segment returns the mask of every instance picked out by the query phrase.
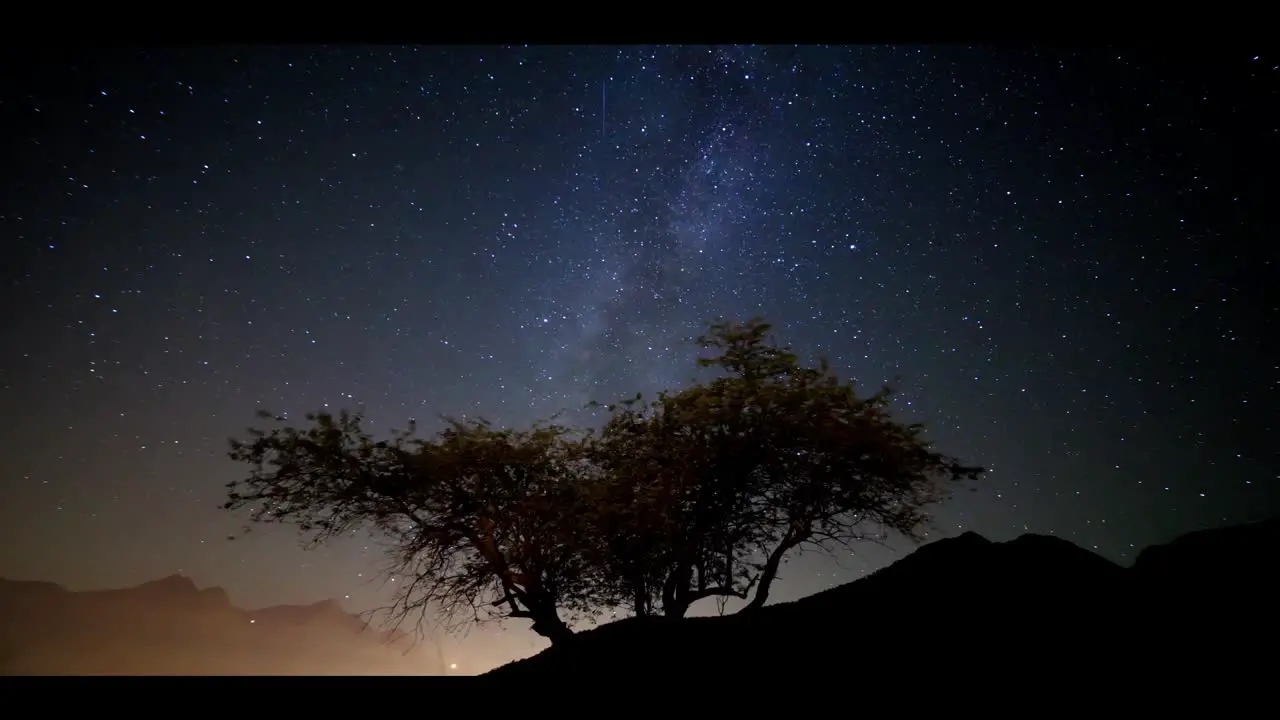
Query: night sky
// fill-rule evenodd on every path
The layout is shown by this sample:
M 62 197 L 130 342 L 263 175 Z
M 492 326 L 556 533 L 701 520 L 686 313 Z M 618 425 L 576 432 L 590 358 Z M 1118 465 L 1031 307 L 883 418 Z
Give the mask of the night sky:
M 338 598 L 352 611 L 377 605 L 379 553 L 361 540 L 304 553 L 290 528 L 264 528 L 236 539 L 244 519 L 219 510 L 226 482 L 243 472 L 225 453 L 262 406 L 300 421 L 307 410 L 363 407 L 378 433 L 454 413 L 519 426 L 562 410 L 587 423 L 582 404 L 678 386 L 699 375 L 688 339 L 709 319 L 765 316 L 806 359 L 823 355 L 870 390 L 897 377 L 902 418 L 925 419 L 940 450 L 991 469 L 984 481 L 939 511 L 933 538 L 969 529 L 1002 541 L 1025 532 L 1054 533 L 1125 564 L 1144 546 L 1193 529 L 1260 519 L 1279 513 L 1276 187 L 1278 58 L 1228 50 L 1214 57 L 1113 50 L 1071 52 L 939 47 L 573 48 L 293 47 L 89 53 L 8 51 L 0 95 L 4 171 L 0 186 L 0 399 L 9 417 L 0 444 L 0 577 L 57 581 L 75 589 L 126 586 L 180 571 L 247 607 Z M 788 600 L 859 577 L 902 555 L 878 547 L 838 561 L 810 556 L 787 565 L 774 599 Z M 448 641 L 446 654 L 465 671 L 478 671 L 546 646 L 522 620 Z

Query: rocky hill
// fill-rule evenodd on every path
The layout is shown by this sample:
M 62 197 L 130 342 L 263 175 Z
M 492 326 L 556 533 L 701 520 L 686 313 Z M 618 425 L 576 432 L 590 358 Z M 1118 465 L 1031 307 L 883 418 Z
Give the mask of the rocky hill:
M 1068 670 L 1125 674 L 1204 666 L 1208 672 L 1249 666 L 1259 649 L 1274 647 L 1278 636 L 1273 609 L 1280 606 L 1280 585 L 1275 584 L 1275 559 L 1280 553 L 1280 520 L 1198 533 L 1143 551 L 1132 568 L 1124 568 L 1057 537 L 1030 535 L 999 544 L 972 533 L 935 542 L 863 579 L 793 602 L 768 606 L 754 613 L 671 621 L 662 618 L 626 619 L 578 635 L 570 643 L 491 671 L 487 677 L 519 680 L 534 676 L 581 677 L 585 675 L 693 677 L 729 670 L 741 677 L 849 673 L 860 681 L 941 663 L 995 679 Z
M 222 588 L 198 589 L 190 579 L 176 575 L 128 589 L 74 592 L 51 583 L 0 580 L 0 674 L 196 674 L 254 675 L 259 674 L 353 674 L 406 675 L 443 674 L 438 653 L 423 644 L 414 645 L 406 635 L 379 632 L 331 601 L 305 606 L 278 606 L 248 612 L 232 605 Z

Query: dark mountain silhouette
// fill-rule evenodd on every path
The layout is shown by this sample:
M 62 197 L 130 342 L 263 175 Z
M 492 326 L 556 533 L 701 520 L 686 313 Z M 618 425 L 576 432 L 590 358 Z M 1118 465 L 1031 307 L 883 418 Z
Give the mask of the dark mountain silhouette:
M 423 642 L 415 645 L 405 633 L 379 632 L 331 601 L 302 606 L 277 606 L 248 612 L 233 606 L 222 588 L 198 589 L 189 578 L 175 575 L 127 589 L 73 592 L 51 583 L 0 580 L 0 674 L 407 674 L 444 674 L 437 652 Z
M 868 577 L 797 601 L 768 606 L 754 613 L 716 617 L 624 619 L 577 635 L 573 642 L 491 671 L 489 677 L 518 680 L 530 677 L 578 678 L 584 675 L 683 677 L 728 669 L 772 675 L 853 672 L 861 684 L 881 673 L 904 673 L 925 664 L 947 664 L 994 679 L 1072 669 L 1127 674 L 1238 666 L 1280 641 L 1272 618 L 1280 602 L 1274 567 L 1280 554 L 1279 519 L 1250 525 L 1195 532 L 1143 551 L 1127 569 L 1059 538 L 1029 534 L 1001 544 L 971 533 L 929 544 Z M 222 588 L 198 589 L 190 579 L 175 575 L 128 589 L 73 592 L 51 583 L 0 580 L 0 674 L 445 674 L 438 653 L 402 632 L 378 632 L 333 601 L 246 611 L 233 606 Z
M 1146 548 L 1139 555 L 1133 569 L 1148 585 L 1163 591 L 1192 592 L 1211 589 L 1216 593 L 1224 593 L 1238 596 L 1235 602 L 1252 604 L 1275 596 L 1275 571 L 1271 569 L 1279 559 L 1280 518 L 1267 521 L 1226 528 L 1198 531 L 1184 535 L 1167 544 Z
M 1278 635 L 1271 619 L 1280 599 L 1274 568 L 1280 549 L 1280 519 L 1246 526 L 1196 532 L 1142 552 L 1132 568 L 1124 568 L 1064 540 L 1049 536 L 1027 535 L 999 544 L 972 533 L 931 543 L 866 578 L 796 601 L 769 606 L 750 614 L 668 620 L 663 618 L 626 619 L 578 635 L 573 642 L 499 668 L 486 675 L 495 678 L 667 675 L 674 678 L 725 670 L 778 675 L 848 672 L 861 683 L 879 673 L 898 674 L 926 664 L 970 662 L 964 669 L 991 678 L 1064 670 L 1128 673 L 1162 667 L 1172 670 L 1210 661 L 1216 669 L 1248 662 L 1258 646 L 1273 648 Z

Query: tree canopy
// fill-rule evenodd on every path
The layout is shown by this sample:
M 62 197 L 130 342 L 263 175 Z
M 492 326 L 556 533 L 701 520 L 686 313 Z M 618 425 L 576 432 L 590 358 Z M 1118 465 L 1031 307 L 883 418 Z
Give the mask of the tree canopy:
M 412 429 L 377 442 L 360 427 L 360 414 L 310 414 L 307 428 L 250 429 L 248 439 L 232 441 L 231 458 L 252 466 L 248 476 L 229 483 L 226 509 L 253 508 L 252 521 L 294 523 L 313 544 L 366 528 L 387 540 L 391 570 L 405 578 L 396 598 L 397 615 L 432 611 L 450 626 L 496 618 L 529 618 L 536 632 L 557 643 L 572 636 L 571 624 L 621 607 L 637 615 L 683 616 L 699 599 L 738 597 L 749 611 L 765 604 L 784 558 L 807 550 L 830 551 L 893 531 L 915 539 L 930 506 L 944 498 L 953 480 L 976 478 L 982 471 L 933 450 L 919 425 L 894 421 L 888 388 L 863 397 L 824 363 L 805 368 L 790 350 L 773 342 L 768 324 L 757 318 L 744 324 L 714 323 L 697 342 L 712 354 L 697 361 L 717 376 L 687 388 L 603 406 L 609 420 L 596 432 L 545 423 L 524 431 L 496 428 L 485 422 L 452 420 L 432 438 L 418 438 Z

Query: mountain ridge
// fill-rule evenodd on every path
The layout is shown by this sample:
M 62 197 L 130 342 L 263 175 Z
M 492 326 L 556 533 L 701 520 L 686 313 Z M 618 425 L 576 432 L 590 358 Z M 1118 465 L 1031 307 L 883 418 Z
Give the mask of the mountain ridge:
M 279 605 L 247 611 L 232 604 L 226 590 L 217 586 L 199 588 L 190 577 L 175 574 L 129 587 L 75 592 L 53 582 L 0 579 L 0 674 L 403 674 L 416 675 L 445 674 L 440 655 L 401 632 L 376 629 L 359 616 L 346 612 L 335 598 L 303 605 Z

